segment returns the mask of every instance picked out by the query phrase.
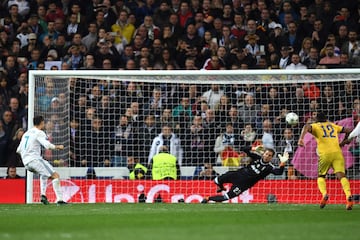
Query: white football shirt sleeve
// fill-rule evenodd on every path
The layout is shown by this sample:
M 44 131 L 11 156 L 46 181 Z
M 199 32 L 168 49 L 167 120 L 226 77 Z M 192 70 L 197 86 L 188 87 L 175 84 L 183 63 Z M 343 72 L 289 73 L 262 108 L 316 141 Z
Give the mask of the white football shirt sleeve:
M 352 139 L 356 137 L 359 137 L 360 135 L 360 123 L 359 121 L 357 125 L 349 135 L 348 139 Z

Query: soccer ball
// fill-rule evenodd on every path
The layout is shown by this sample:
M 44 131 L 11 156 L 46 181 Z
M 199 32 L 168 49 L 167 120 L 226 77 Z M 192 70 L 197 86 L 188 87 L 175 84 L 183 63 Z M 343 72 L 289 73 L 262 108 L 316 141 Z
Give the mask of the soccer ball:
M 291 112 L 287 114 L 286 117 L 286 122 L 290 125 L 297 125 L 299 121 L 299 117 L 296 113 L 292 112 Z

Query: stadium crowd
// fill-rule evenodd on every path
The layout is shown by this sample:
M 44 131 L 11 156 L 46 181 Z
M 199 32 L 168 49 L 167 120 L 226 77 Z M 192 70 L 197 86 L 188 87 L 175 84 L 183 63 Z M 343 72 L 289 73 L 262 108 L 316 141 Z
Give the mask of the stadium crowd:
M 22 166 L 14 151 L 27 127 L 28 82 L 27 70 L 89 70 L 93 69 L 144 70 L 172 70 L 283 69 L 348 68 L 360 67 L 359 14 L 360 7 L 358 1 L 291 0 L 188 0 L 148 0 L 142 1 L 112 0 L 27 0 L 5 0 L 0 5 L 0 101 L 0 166 Z M 75 166 L 127 166 L 128 159 L 135 157 L 141 164 L 148 165 L 161 144 L 167 146 L 170 153 L 177 157 L 178 164 L 185 166 L 210 164 L 223 165 L 222 152 L 239 151 L 241 147 L 262 144 L 282 152 L 286 149 L 294 153 L 296 146 L 294 138 L 298 135 L 299 128 L 286 126 L 284 119 L 287 112 L 293 111 L 299 114 L 302 123 L 309 121 L 317 111 L 325 111 L 330 120 L 337 120 L 356 115 L 360 112 L 358 82 L 349 81 L 333 84 L 316 84 L 261 86 L 239 84 L 234 86 L 178 84 L 161 85 L 146 83 L 125 82 L 70 80 L 71 116 L 64 114 L 66 94 L 54 79 L 46 78 L 42 87 L 36 90 L 36 103 L 41 113 L 46 113 L 47 118 L 46 131 L 54 141 L 61 141 L 61 136 L 66 136 L 64 124 L 70 122 L 71 132 L 70 157 L 70 161 L 60 162 L 61 158 L 45 151 L 44 155 L 56 165 Z

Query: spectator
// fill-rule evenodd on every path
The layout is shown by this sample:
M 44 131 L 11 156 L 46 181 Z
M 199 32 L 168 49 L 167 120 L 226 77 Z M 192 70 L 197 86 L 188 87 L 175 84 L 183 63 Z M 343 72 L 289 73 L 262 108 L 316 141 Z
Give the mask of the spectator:
M 151 170 L 152 180 L 179 180 L 181 175 L 180 170 L 179 164 L 175 155 L 170 154 L 169 147 L 164 145 L 159 147 L 159 152 L 155 155 L 152 158 L 150 162 L 149 167 Z
M 108 28 L 107 24 L 106 24 L 104 16 L 105 16 L 105 14 L 103 10 L 100 9 L 94 12 L 96 12 L 95 22 L 97 26 L 97 29 L 104 29 L 105 31 L 106 32 Z
M 119 58 L 120 60 L 120 55 L 116 48 L 110 41 L 101 39 L 98 43 L 98 48 L 95 52 L 94 54 L 96 55 L 95 61 L 95 65 L 97 68 L 101 68 L 104 59 L 110 59 L 113 67 L 116 68 L 120 65 Z
M 181 39 L 185 41 L 189 46 L 189 47 L 192 46 L 197 47 L 195 48 L 200 49 L 202 45 L 202 39 L 197 33 L 197 31 L 194 24 L 193 23 L 189 23 L 186 27 L 186 33 L 182 35 Z
M 257 135 L 256 132 L 253 127 L 251 123 L 245 123 L 243 128 L 240 133 L 241 138 L 242 138 L 240 146 L 251 147 L 254 142 L 256 138 Z
M 109 132 L 104 129 L 103 125 L 103 121 L 100 117 L 96 116 L 91 120 L 91 127 L 89 131 L 86 131 L 86 136 L 87 142 L 82 143 L 81 150 L 82 150 L 81 157 L 81 165 L 89 167 L 111 167 L 111 152 L 113 152 L 112 146 L 110 143 L 110 136 Z
M 82 7 L 80 3 L 81 2 L 73 1 L 71 5 L 68 6 L 68 8 L 70 11 L 66 14 L 71 17 L 74 13 L 76 17 L 76 23 L 80 25 L 81 26 L 85 26 L 87 22 L 86 20 L 86 16 L 82 14 Z
M 291 63 L 287 66 L 286 67 L 287 70 L 292 70 L 303 69 L 307 69 L 307 66 L 301 63 L 301 59 L 299 55 L 300 54 L 294 53 L 293 53 L 291 57 Z
M 178 67 L 178 66 L 176 62 L 171 55 L 171 52 L 169 48 L 163 48 L 161 51 L 161 56 L 158 57 L 154 64 L 154 69 L 158 69 L 161 70 L 165 69 L 167 65 L 171 65 L 172 64 L 176 66 L 177 69 Z
M 31 29 L 26 21 L 22 22 L 20 26 L 17 30 L 16 38 L 20 41 L 21 47 L 25 47 L 23 46 L 27 45 L 29 34 L 31 33 Z
M 275 114 L 270 104 L 264 103 L 261 105 L 260 111 L 256 114 L 255 123 L 255 128 L 258 129 L 262 129 L 262 125 L 264 120 L 267 119 L 274 119 Z
M 0 73 L 0 94 L 2 97 L 2 103 L 4 106 L 8 106 L 9 102 L 10 104 L 10 99 L 15 95 L 14 91 L 10 88 L 8 87 L 8 83 L 7 79 L 6 74 L 2 73 Z
M 183 0 L 180 4 L 180 8 L 178 12 L 179 19 L 179 23 L 182 28 L 185 28 L 188 21 L 190 19 L 193 17 L 193 14 L 191 10 L 188 2 L 184 1 Z
M 169 154 L 175 156 L 180 166 L 182 163 L 182 151 L 180 139 L 178 139 L 174 133 L 172 131 L 171 127 L 166 125 L 162 127 L 162 131 L 158 136 L 153 139 L 148 159 L 148 164 L 150 164 L 154 156 L 160 152 L 162 146 L 166 146 L 169 150 Z
M 341 53 L 340 56 L 340 62 L 338 66 L 336 67 L 343 68 L 349 68 L 354 67 L 351 63 L 350 65 L 349 58 L 348 54 L 344 53 Z
M 24 109 L 20 106 L 18 98 L 14 97 L 13 96 L 10 100 L 8 109 L 11 111 L 13 120 L 20 126 L 22 123 L 26 113 L 25 113 Z
M 84 63 L 82 67 L 79 69 L 88 70 L 92 70 L 96 68 L 94 64 L 95 64 L 95 62 L 94 55 L 90 53 L 89 53 L 85 56 L 84 61 Z
M 335 56 L 339 56 L 341 52 L 340 50 L 341 46 L 340 45 L 340 49 L 338 45 L 336 45 L 336 40 L 334 35 L 333 34 L 329 34 L 327 38 L 327 40 L 324 46 L 320 51 L 320 57 L 324 57 L 325 55 L 326 49 L 326 45 L 331 44 L 334 46 L 334 54 Z
M 299 17 L 294 8 L 291 1 L 283 1 L 281 8 L 279 12 L 279 19 L 280 23 L 284 26 L 286 25 L 285 20 L 286 22 L 285 18 L 286 14 L 290 14 L 292 18 L 294 21 L 298 21 L 298 19 Z
M 259 135 L 263 136 L 261 138 L 264 147 L 266 148 L 275 149 L 275 136 L 273 128 L 272 121 L 269 119 L 265 119 L 262 124 L 262 128 L 259 132 Z
M 292 51 L 299 52 L 301 48 L 302 40 L 301 36 L 298 32 L 298 27 L 296 23 L 295 22 L 291 22 L 287 24 L 287 27 L 288 31 L 280 38 L 281 44 L 280 46 L 288 46 L 292 48 Z
M 353 105 L 355 100 L 358 99 L 359 93 L 359 88 L 357 84 L 353 81 L 347 80 L 349 81 L 344 82 L 344 84 L 340 87 L 341 91 L 340 98 L 341 96 L 341 101 L 344 105 L 349 115 L 351 116 L 352 114 Z
M 156 5 L 154 0 L 147 0 L 144 2 L 146 3 L 141 5 L 136 9 L 135 13 L 135 17 L 137 21 L 136 22 L 136 26 L 138 26 L 142 24 L 145 17 L 148 16 L 153 16 L 155 12 L 157 5 Z
M 152 115 L 156 117 L 157 120 L 160 116 L 165 106 L 165 102 L 163 97 L 161 95 L 162 93 L 161 88 L 154 88 L 152 92 L 152 95 L 148 102 L 144 104 L 144 114 L 147 115 Z
M 7 169 L 7 177 L 6 175 L 5 179 L 21 179 L 22 177 L 17 174 L 16 166 L 11 165 L 11 167 L 10 165 Z
M 356 31 L 358 28 L 358 23 L 356 23 L 356 21 L 354 17 L 351 17 L 351 14 L 348 7 L 344 6 L 343 6 L 339 9 L 338 13 L 340 13 L 334 17 L 333 22 L 333 26 L 336 31 L 339 27 L 339 26 L 344 25 L 349 29 L 353 29 Z
M 287 179 L 297 179 L 299 174 L 298 174 L 291 163 L 291 160 L 296 150 L 296 144 L 293 129 L 289 128 L 285 128 L 282 135 L 280 140 L 277 145 L 277 152 L 282 153 L 288 152 L 290 161 L 288 162 L 288 166 L 286 169 Z
M 153 17 L 151 16 L 145 16 L 144 21 L 145 22 L 141 25 L 139 26 L 144 26 L 146 28 L 148 37 L 151 42 L 151 43 L 156 39 L 160 38 L 160 28 L 153 23 Z
M 19 54 L 19 56 L 24 57 L 28 59 L 30 59 L 31 56 L 30 55 L 31 51 L 37 47 L 38 47 L 37 40 L 37 35 L 34 33 L 30 33 L 27 38 L 27 42 L 26 45 L 22 46 L 21 47 Z
M 220 98 L 219 102 L 215 107 L 215 113 L 218 119 L 216 121 L 220 123 L 225 123 L 227 119 L 228 111 L 229 111 L 231 106 L 230 104 L 230 100 L 228 96 L 226 95 L 222 95 Z
M 231 31 L 232 35 L 233 35 L 239 40 L 244 38 L 246 34 L 244 23 L 244 16 L 238 12 L 235 12 L 234 15 L 234 23 L 231 27 Z
M 318 50 L 314 47 L 312 47 L 310 48 L 309 57 L 303 61 L 303 64 L 309 69 L 313 69 L 317 68 L 318 65 L 320 60 L 318 54 Z
M 52 46 L 56 51 L 58 54 L 58 58 L 61 59 L 67 54 L 68 46 L 69 48 L 68 44 L 65 39 L 65 35 L 61 34 L 59 34 L 57 39 L 55 41 L 53 46 Z M 75 33 L 74 38 L 78 36 Z M 82 46 L 81 44 L 80 47 Z
M 111 162 L 111 166 L 116 167 L 125 167 L 127 164 L 127 157 L 129 156 L 133 156 L 132 148 L 133 144 L 134 127 L 133 127 L 131 122 L 129 122 L 128 117 L 124 115 L 122 115 L 119 120 L 119 124 L 115 127 L 115 131 L 113 132 L 114 150 L 114 155 L 112 158 Z
M 302 42 L 301 48 L 299 52 L 300 60 L 301 63 L 303 63 L 309 59 L 310 57 L 310 52 L 313 45 L 312 44 L 312 39 L 308 37 L 305 37 Z
M 28 67 L 29 70 L 37 70 L 39 69 L 38 65 L 39 65 L 41 61 L 40 56 L 40 50 L 37 48 L 33 48 L 30 53 L 30 55 Z
M 135 26 L 132 24 L 128 22 L 128 12 L 125 10 L 121 10 L 119 16 L 119 17 L 115 24 L 111 26 L 111 28 L 112 32 L 116 33 L 115 39 L 115 43 L 117 44 L 122 42 L 123 46 L 124 46 L 130 43 L 132 39 L 135 32 Z M 125 42 L 122 41 L 125 40 Z
M 340 62 L 340 58 L 339 56 L 335 56 L 334 51 L 334 46 L 332 44 L 328 44 L 327 46 L 326 44 L 326 56 L 320 59 L 320 60 L 319 64 L 324 65 L 330 65 L 339 64 Z
M 260 108 L 259 107 L 255 102 L 254 96 L 251 94 L 246 94 L 245 97 L 244 105 L 239 107 L 238 112 L 239 110 L 239 116 L 245 124 L 246 123 L 254 123 L 255 121 L 256 115 Z
M 186 141 L 184 141 L 184 156 L 185 158 L 182 164 L 191 166 L 192 165 L 197 165 L 207 160 L 207 156 L 204 155 L 205 144 L 203 123 L 203 119 L 199 116 L 194 116 L 192 123 L 189 128 L 188 127 L 185 131 L 184 138 L 189 139 Z
M 294 50 L 290 47 L 286 46 L 282 46 L 280 52 L 281 56 L 278 66 L 279 64 L 280 69 L 286 69 L 287 66 L 290 65 L 291 61 L 290 55 L 290 51 L 292 51 Z
M 8 6 L 8 11 L 9 19 L 11 24 L 9 25 L 10 29 L 9 30 L 12 34 L 16 33 L 23 20 L 23 15 L 22 17 L 19 13 L 19 8 L 17 4 L 12 4 Z
M 300 86 L 296 88 L 295 93 L 295 98 L 289 98 L 291 99 L 290 101 L 291 111 L 297 113 L 300 118 L 300 121 L 303 122 L 302 120 L 305 115 L 309 110 L 308 108 L 309 106 L 309 98 L 306 98 L 304 88 L 303 88 Z
M 225 129 L 225 131 L 218 136 L 217 136 L 214 147 L 214 151 L 217 155 L 216 165 L 229 166 L 239 166 L 240 162 L 239 151 L 238 147 L 240 144 L 240 136 L 234 134 L 234 129 L 231 123 L 227 123 Z
M 65 36 L 66 35 L 66 31 L 67 31 L 65 28 L 65 19 L 60 18 L 56 18 L 54 22 L 54 28 L 55 32 L 59 35 L 57 36 L 61 35 Z M 47 25 L 46 28 L 47 30 Z
M 8 136 L 6 133 L 6 130 L 2 121 L 0 121 L 0 152 L 1 156 L 5 156 L 6 150 L 7 150 Z M 0 157 L 0 166 L 5 166 L 6 164 L 6 159 L 2 157 L 1 159 Z
M 130 175 L 129 173 L 129 178 L 130 180 L 147 179 L 148 174 L 149 176 L 148 169 L 148 168 L 143 165 L 139 162 L 139 159 L 131 156 L 130 155 L 127 159 L 127 168 L 129 169 Z
M 17 80 L 19 76 L 20 72 L 18 66 L 16 62 L 16 56 L 15 56 L 10 55 L 6 57 L 6 61 L 4 67 L 3 72 L 6 73 L 7 77 L 7 86 L 8 88 L 12 88 L 17 85 Z
M 220 102 L 220 97 L 224 95 L 224 91 L 220 89 L 220 85 L 216 84 L 212 84 L 210 89 L 208 91 L 204 92 L 202 96 L 207 103 L 210 108 L 214 110 L 218 105 Z M 211 57 L 215 59 L 215 56 Z M 211 62 L 213 60 L 212 58 Z
M 65 17 L 64 13 L 60 7 L 56 5 L 58 4 L 54 1 L 55 2 L 50 2 L 48 6 L 47 12 L 45 18 L 46 21 L 49 22 L 54 22 L 56 18 L 59 18 L 64 19 Z
M 88 26 L 88 34 L 83 37 L 82 38 L 81 43 L 85 45 L 87 50 L 91 51 L 96 45 L 97 41 L 97 25 L 94 23 L 89 23 Z
M 201 168 L 196 168 L 200 170 L 197 173 L 196 169 L 194 175 L 193 180 L 212 180 L 218 176 L 220 175 L 214 170 L 213 165 L 209 163 L 205 163 Z
M 329 120 L 334 121 L 342 119 L 342 114 L 341 116 L 342 111 L 344 108 L 343 104 L 340 100 L 340 96 L 336 96 L 334 88 L 331 84 L 326 84 L 322 89 L 320 100 L 320 108 L 328 117 L 329 115 Z
M 173 13 L 171 9 L 168 1 L 164 0 L 162 1 L 160 1 L 160 3 L 159 7 L 155 10 L 154 15 L 154 23 L 157 27 L 158 25 L 160 29 L 163 29 L 164 27 L 168 22 L 171 14 Z
M 323 21 L 320 19 L 316 19 L 314 23 L 314 29 L 311 36 L 312 38 L 314 47 L 315 47 L 320 50 L 325 44 L 327 39 L 328 33 L 326 29 L 325 29 L 323 25 Z
M 171 14 L 169 20 L 169 25 L 171 29 L 172 33 L 172 34 L 176 40 L 182 36 L 184 28 L 181 27 L 179 22 L 179 18 L 176 11 L 173 11 L 175 12 Z M 180 0 L 176 0 L 174 1 L 178 1 Z
M 111 28 L 111 27 L 116 21 L 117 17 L 114 11 L 111 7 L 111 3 L 112 4 L 110 0 L 103 0 L 101 7 L 101 11 L 103 11 L 104 15 L 104 25 L 107 32 L 109 32 Z
M 191 106 L 189 103 L 189 98 L 185 97 L 184 96 L 181 100 L 179 105 L 175 107 L 172 111 L 172 115 L 175 119 L 180 117 L 181 116 L 186 116 L 187 120 L 188 118 L 190 122 L 192 118 L 192 111 Z
M 188 20 L 189 24 L 190 22 L 194 22 L 195 23 L 195 27 L 199 36 L 202 37 L 204 37 L 204 33 L 210 28 L 204 21 L 204 14 L 202 12 L 198 11 L 193 13 L 194 17 Z
M 134 146 L 134 152 L 139 155 L 137 155 L 140 160 L 141 164 L 148 164 L 148 154 L 150 151 L 152 145 L 151 145 L 153 140 L 160 132 L 160 131 L 153 115 L 145 115 L 144 118 L 143 124 L 141 124 L 135 132 L 134 141 L 135 141 Z
M 348 42 L 348 27 L 345 25 L 341 25 L 340 27 L 339 25 L 338 31 L 336 33 L 336 45 L 342 47 L 347 40 Z
M 76 70 L 81 68 L 82 66 L 83 68 L 83 55 L 80 50 L 80 47 L 76 45 L 74 45 L 70 47 L 69 51 L 70 53 L 64 57 L 63 61 L 67 63 L 70 67 L 70 69 Z
M 346 41 L 341 47 L 341 52 L 349 55 L 349 63 L 353 65 L 359 66 L 360 64 L 360 42 L 357 38 L 358 35 L 356 31 L 354 30 L 350 30 L 348 36 L 349 41 Z

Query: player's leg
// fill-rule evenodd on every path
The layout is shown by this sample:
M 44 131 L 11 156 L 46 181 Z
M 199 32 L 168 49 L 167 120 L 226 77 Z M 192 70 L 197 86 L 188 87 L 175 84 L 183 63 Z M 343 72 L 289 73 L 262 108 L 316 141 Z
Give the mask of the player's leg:
M 326 181 L 325 178 L 328 171 L 331 165 L 331 161 L 329 159 L 327 155 L 324 155 L 319 157 L 318 171 L 318 175 L 317 182 L 318 188 L 321 194 L 322 194 L 322 198 L 320 204 L 320 208 L 324 208 L 326 205 L 329 197 L 327 193 Z
M 229 200 L 238 196 L 242 193 L 242 191 L 240 187 L 236 185 L 233 185 L 229 191 L 222 195 L 216 195 L 208 197 L 203 199 L 202 203 L 207 203 L 208 201 L 221 202 L 228 200 Z
M 342 186 L 342 188 L 345 194 L 347 203 L 346 204 L 346 209 L 348 210 L 352 210 L 353 204 L 353 199 L 352 197 L 350 184 L 345 174 L 345 161 L 342 154 L 340 152 L 337 157 L 333 162 L 333 168 L 336 176 L 338 180 L 339 179 Z
M 61 204 L 65 203 L 62 198 L 62 193 L 60 184 L 59 175 L 54 169 L 52 165 L 47 161 L 42 159 L 42 160 L 37 161 L 38 169 L 37 171 L 40 175 L 42 180 L 42 176 L 45 181 L 45 177 L 53 179 L 52 180 L 53 190 L 54 190 L 57 200 L 55 201 L 59 204 Z
M 50 204 L 49 203 L 47 199 L 46 194 L 47 185 L 49 177 L 45 175 L 40 175 L 40 188 L 41 198 L 41 202 L 46 205 Z
M 58 204 L 62 204 L 64 203 L 62 193 L 60 182 L 60 177 L 58 173 L 56 172 L 54 172 L 51 176 L 53 188 L 54 191 L 57 199 L 56 201 Z
M 229 171 L 219 176 L 214 179 L 215 184 L 218 186 L 217 192 L 221 192 L 226 190 L 223 185 L 223 184 L 228 183 L 233 183 L 233 180 L 237 178 L 238 171 Z
M 31 172 L 36 173 L 40 175 L 40 200 L 42 204 L 48 205 L 49 203 L 46 196 L 47 183 L 50 176 L 51 176 L 51 172 L 47 169 L 45 168 L 43 163 L 41 162 L 45 160 L 36 160 L 32 161 L 25 166 L 26 169 Z

